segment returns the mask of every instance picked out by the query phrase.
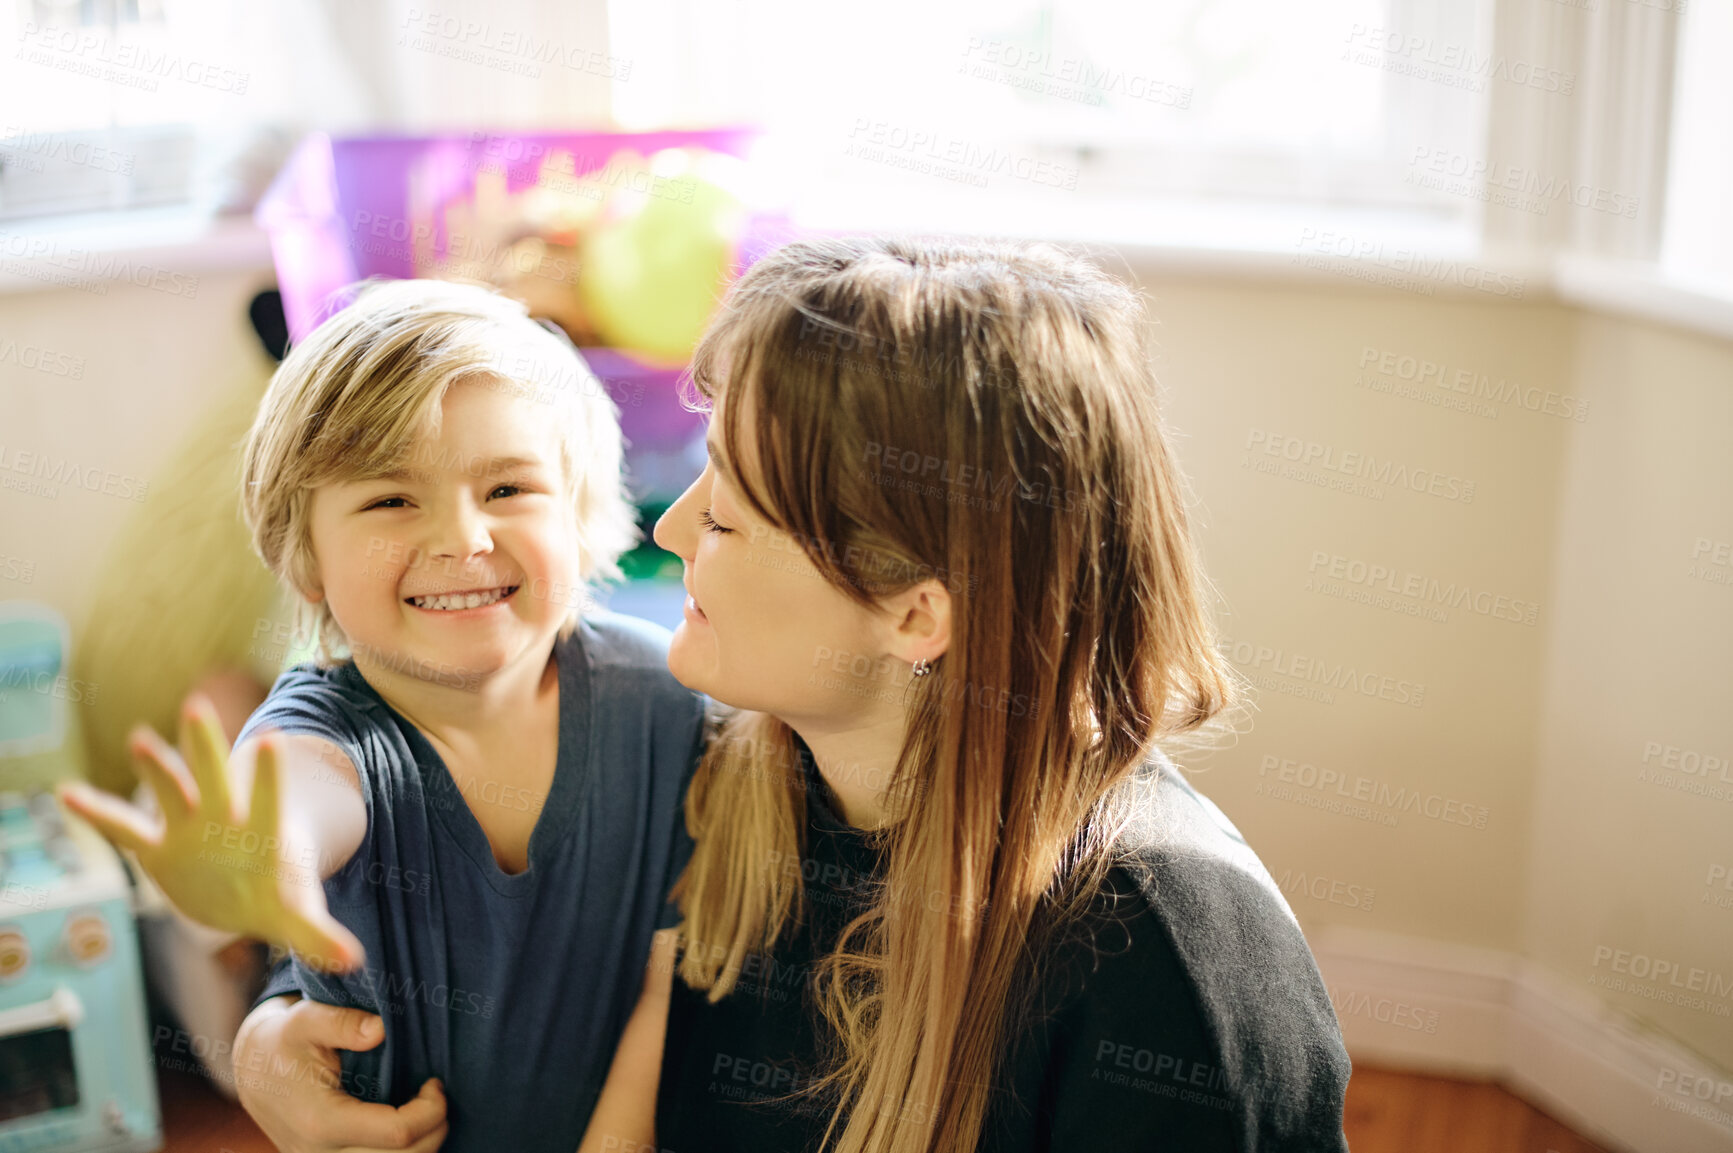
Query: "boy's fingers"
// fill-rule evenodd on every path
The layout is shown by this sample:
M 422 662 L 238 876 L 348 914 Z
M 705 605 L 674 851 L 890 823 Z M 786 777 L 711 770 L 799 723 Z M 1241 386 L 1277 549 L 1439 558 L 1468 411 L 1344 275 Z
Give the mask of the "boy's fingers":
M 180 745 L 198 791 L 201 811 L 207 818 L 229 824 L 237 823 L 233 809 L 226 768 L 229 749 L 218 719 L 207 697 L 194 693 L 183 704 L 180 719 Z
M 337 973 L 352 972 L 364 959 L 364 950 L 352 933 L 324 911 L 303 910 L 291 907 L 283 910 L 288 922 L 285 928 L 289 944 L 307 961 L 323 971 Z
M 58 787 L 57 793 L 68 808 L 83 817 L 114 843 L 135 853 L 147 852 L 158 844 L 157 834 L 150 821 L 134 807 L 120 799 L 84 784 L 71 783 Z
M 153 790 L 166 823 L 172 823 L 186 819 L 197 808 L 193 784 L 178 763 L 180 757 L 150 727 L 140 725 L 133 730 L 128 743 L 140 776 Z
M 261 844 L 279 844 L 279 739 L 273 736 L 261 740 L 256 753 L 247 827 L 260 835 Z

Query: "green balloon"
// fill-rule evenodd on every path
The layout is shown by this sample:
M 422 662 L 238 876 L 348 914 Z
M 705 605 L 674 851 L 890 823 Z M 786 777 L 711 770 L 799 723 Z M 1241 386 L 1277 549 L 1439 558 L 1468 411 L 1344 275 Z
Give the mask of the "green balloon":
M 604 212 L 605 220 L 581 242 L 577 293 L 590 322 L 607 343 L 650 360 L 671 364 L 685 363 L 715 309 L 733 267 L 744 216 L 741 202 L 733 193 L 712 181 L 691 175 L 651 181 L 636 181 L 639 191 L 617 186 Z

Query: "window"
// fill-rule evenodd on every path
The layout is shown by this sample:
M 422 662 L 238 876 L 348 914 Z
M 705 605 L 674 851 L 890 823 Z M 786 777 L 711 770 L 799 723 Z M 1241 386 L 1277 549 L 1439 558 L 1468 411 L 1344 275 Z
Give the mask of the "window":
M 1661 259 L 1662 268 L 1675 279 L 1726 297 L 1733 297 L 1733 72 L 1726 67 L 1725 49 L 1733 43 L 1733 4 L 1692 2 L 1680 31 L 1672 143 L 1667 184 L 1667 204 Z
M 245 207 L 304 129 L 344 134 L 427 133 L 614 125 L 624 129 L 754 123 L 768 130 L 755 175 L 802 223 L 1019 232 L 1272 250 L 1343 216 L 1358 240 L 1489 251 L 1526 264 L 1569 252 L 1649 262 L 1662 249 L 1669 274 L 1725 283 L 1733 273 L 1733 148 L 1725 120 L 1733 83 L 1714 49 L 1733 41 L 1726 5 L 1694 0 L 1094 0 L 885 0 L 869 9 L 778 0 L 450 0 L 438 8 L 397 0 L 0 0 L 0 39 L 15 47 L 0 74 L 0 226 L 30 217 L 167 204 Z
M 954 188 L 1051 193 L 1344 205 L 1412 210 L 1448 219 L 1471 219 L 1476 203 L 1412 179 L 1416 152 L 1476 156 L 1486 117 L 1490 24 L 1475 3 L 1416 0 L 1174 0 L 1154 5 L 1123 0 L 887 1 L 870 10 L 798 4 L 790 0 L 616 0 L 609 14 L 615 50 L 638 61 L 632 81 L 615 94 L 615 114 L 625 127 L 732 120 L 763 123 L 782 146 L 788 183 L 795 192 L 819 186 L 941 198 Z
M 602 0 L 452 0 L 435 6 L 408 0 L 0 0 L 0 41 L 8 55 L 0 66 L 0 220 L 180 203 L 214 211 L 249 207 L 302 132 L 311 129 L 352 135 L 522 129 L 560 124 L 606 122 L 609 86 Z
M 0 219 L 56 213 L 134 207 L 183 201 L 188 195 L 195 133 L 181 114 L 186 98 L 171 81 L 166 100 L 160 88 L 174 70 L 165 67 L 170 48 L 160 0 L 27 0 L 0 16 L 0 37 L 15 50 L 0 76 L 0 107 L 8 110 L 0 130 Z

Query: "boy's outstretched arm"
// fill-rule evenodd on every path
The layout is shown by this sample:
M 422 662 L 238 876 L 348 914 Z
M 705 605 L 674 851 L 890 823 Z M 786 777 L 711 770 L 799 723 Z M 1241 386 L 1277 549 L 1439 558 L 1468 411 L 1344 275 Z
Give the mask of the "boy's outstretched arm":
M 122 848 L 129 849 L 175 907 L 198 922 L 292 948 L 309 962 L 332 971 L 348 971 L 362 963 L 362 948 L 354 936 L 328 913 L 321 883 L 351 858 L 365 836 L 366 812 L 354 766 L 334 743 L 306 734 L 263 733 L 230 750 L 210 701 L 195 692 L 182 706 L 178 752 L 147 726 L 136 727 L 128 743 L 141 775 L 155 793 L 162 817 L 156 820 L 119 798 L 79 783 L 59 788 L 62 800 Z
M 595 1153 L 616 1149 L 655 1148 L 654 1124 L 665 1036 L 677 949 L 678 929 L 666 929 L 655 932 L 642 992 L 619 1041 L 602 1090 L 577 1153 Z

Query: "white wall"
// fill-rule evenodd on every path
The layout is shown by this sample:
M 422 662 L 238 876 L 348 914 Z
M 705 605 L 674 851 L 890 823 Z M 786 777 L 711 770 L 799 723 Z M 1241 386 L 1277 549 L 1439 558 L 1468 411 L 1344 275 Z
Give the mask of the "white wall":
M 1729 763 L 1733 735 L 1733 344 L 1560 305 L 1367 292 L 1351 286 L 1183 278 L 1146 265 L 1168 419 L 1195 489 L 1198 534 L 1223 603 L 1222 628 L 1246 673 L 1259 679 L 1255 709 L 1236 742 L 1186 762 L 1264 858 L 1308 932 L 1363 929 L 1491 950 L 1540 962 L 1563 987 L 1592 995 L 1727 1069 L 1733 1059 L 1733 769 L 1662 772 L 1663 784 L 1639 779 L 1647 748 L 1653 770 L 1671 747 Z M 1390 488 L 1377 499 L 1254 471 L 1259 437 L 1286 436 L 1473 480 L 1472 502 Z M 1306 588 L 1319 552 L 1538 604 L 1533 626 L 1453 607 L 1442 622 L 1398 611 L 1411 597 L 1361 604 Z M 1424 684 L 1418 708 L 1335 689 L 1333 703 L 1302 696 L 1296 658 Z M 1408 396 L 1361 387 L 1386 352 L 1446 366 Z M 1474 414 L 1436 404 L 1479 375 L 1521 387 L 1524 399 L 1557 415 L 1483 398 Z M 1433 797 L 1485 810 L 1484 828 L 1424 813 Z M 1629 989 L 1655 960 L 1677 967 L 1645 993 Z M 1419 792 L 1422 811 L 1397 807 Z
M 1580 988 L 1594 988 L 1610 1002 L 1652 1022 L 1725 1068 L 1733 1068 L 1733 675 L 1733 345 L 1610 318 L 1587 316 L 1577 325 L 1572 346 L 1577 387 L 1593 400 L 1594 416 L 1571 441 L 1564 465 L 1552 591 L 1555 626 L 1548 635 L 1535 775 L 1525 948 Z
M 13 568 L 0 558 L 0 598 L 26 597 L 46 602 L 62 612 L 76 632 L 88 610 L 107 544 L 142 504 L 127 497 L 162 472 L 200 414 L 233 388 L 251 387 L 270 364 L 249 324 L 245 308 L 256 291 L 275 285 L 269 267 L 183 274 L 197 279 L 193 295 L 177 295 L 109 280 L 93 281 L 103 292 L 68 289 L 0 294 L 0 483 L 29 485 L 39 457 L 50 474 L 77 466 L 83 476 L 103 475 L 94 492 L 72 484 L 48 485 L 39 492 L 0 486 L 0 555 L 33 566 L 33 580 L 6 579 Z M 26 367 L 27 349 L 47 350 L 55 367 L 76 367 L 80 378 Z M 34 455 L 20 464 L 19 453 Z

